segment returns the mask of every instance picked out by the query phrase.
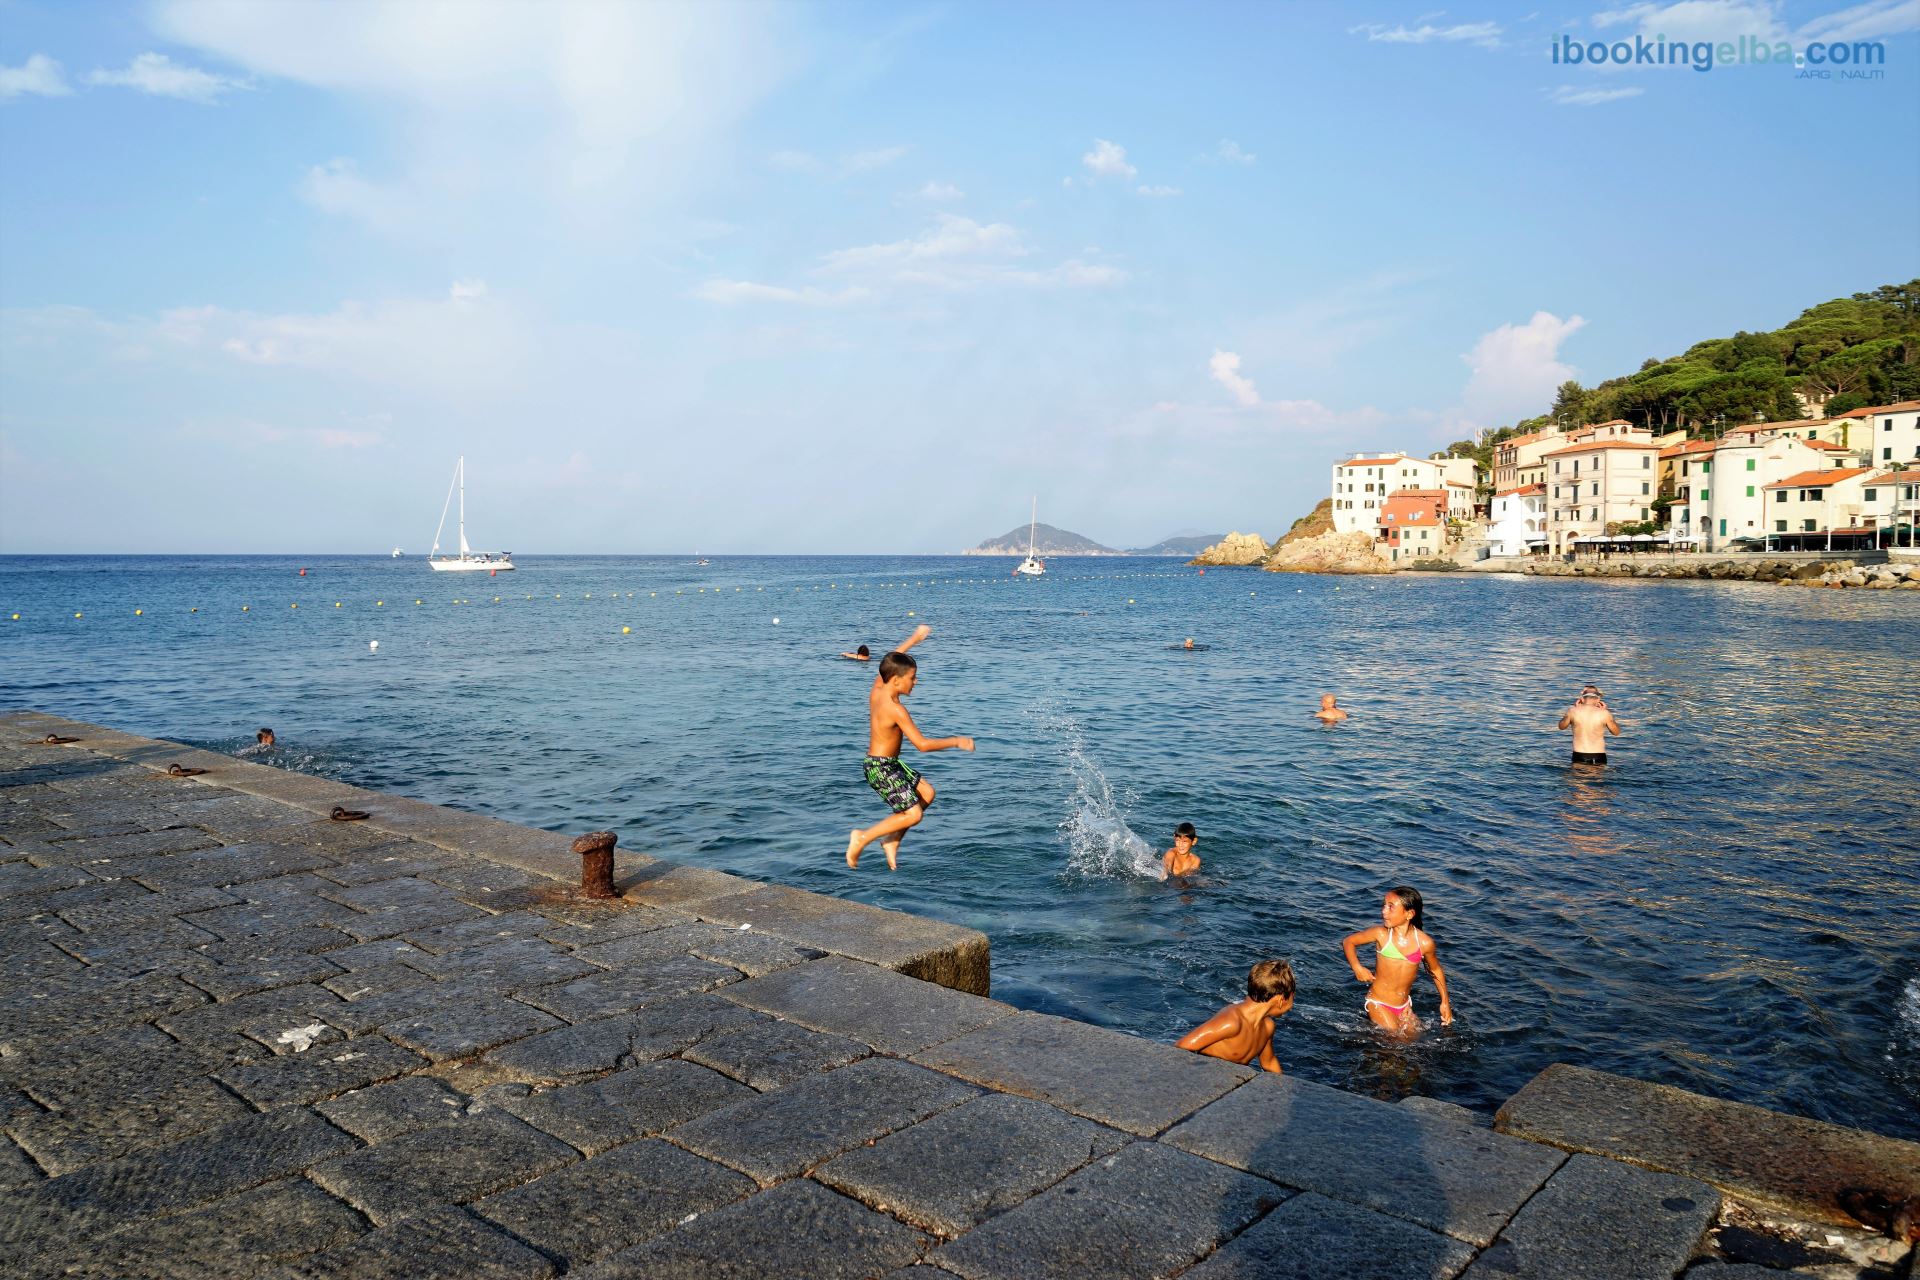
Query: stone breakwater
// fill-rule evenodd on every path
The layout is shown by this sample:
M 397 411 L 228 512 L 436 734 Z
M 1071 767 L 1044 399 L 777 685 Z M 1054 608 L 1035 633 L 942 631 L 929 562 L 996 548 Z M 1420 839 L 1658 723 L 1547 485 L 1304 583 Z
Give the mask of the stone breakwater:
M 613 849 L 614 899 L 580 893 L 581 855 L 566 837 L 49 716 L 0 714 L 0 1258 L 6 1277 L 285 1280 L 768 1277 L 1346 1277 L 1360 1259 L 1381 1276 L 1762 1278 L 1761 1256 L 1896 1273 L 1910 1250 L 1848 1215 L 1847 1204 L 1891 1225 L 1920 1192 L 1920 1145 L 1567 1066 L 1548 1067 L 1492 1119 L 1428 1098 L 1392 1105 L 987 999 L 987 939 L 974 931 Z
M 1814 562 L 1792 562 L 1765 558 L 1700 562 L 1628 561 L 1569 564 L 1562 562 L 1528 564 L 1523 571 L 1529 575 L 1555 577 L 1626 577 L 1647 579 L 1738 580 L 1812 587 L 1920 590 L 1920 564 L 1894 563 L 1862 567 L 1849 560 Z

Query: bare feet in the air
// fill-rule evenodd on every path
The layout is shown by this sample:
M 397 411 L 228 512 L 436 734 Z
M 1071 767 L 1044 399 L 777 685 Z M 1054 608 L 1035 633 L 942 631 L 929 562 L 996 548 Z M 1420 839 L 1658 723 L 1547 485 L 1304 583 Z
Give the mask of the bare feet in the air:
M 846 853 L 846 862 L 850 869 L 857 869 L 861 848 L 859 831 L 855 830 L 850 833 L 850 838 Z

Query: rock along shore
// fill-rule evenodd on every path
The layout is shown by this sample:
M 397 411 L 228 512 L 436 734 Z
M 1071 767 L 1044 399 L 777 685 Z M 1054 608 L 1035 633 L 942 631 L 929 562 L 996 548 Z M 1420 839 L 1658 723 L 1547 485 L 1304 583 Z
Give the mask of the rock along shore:
M 1920 1145 L 1573 1067 L 1551 1066 L 1488 1120 L 1430 1098 L 1392 1105 L 987 999 L 987 939 L 975 931 L 637 854 L 615 854 L 616 899 L 586 899 L 569 838 L 34 712 L 0 714 L 0 1275 L 280 1280 L 962 1276 L 969 1280 L 1113 1276 L 1347 1277 L 1359 1259 L 1383 1276 L 1753 1278 L 1779 1235 L 1815 1262 L 1897 1269 L 1910 1250 L 1849 1217 L 1847 1193 L 1863 1188 L 1892 1206 L 1920 1197 Z
M 1625 577 L 1647 579 L 1701 579 L 1751 581 L 1814 587 L 1920 590 L 1920 564 L 1892 563 L 1863 567 L 1850 560 L 1794 562 L 1761 558 L 1684 562 L 1625 561 L 1569 564 L 1563 562 L 1529 563 L 1523 570 L 1527 575 L 1553 577 Z

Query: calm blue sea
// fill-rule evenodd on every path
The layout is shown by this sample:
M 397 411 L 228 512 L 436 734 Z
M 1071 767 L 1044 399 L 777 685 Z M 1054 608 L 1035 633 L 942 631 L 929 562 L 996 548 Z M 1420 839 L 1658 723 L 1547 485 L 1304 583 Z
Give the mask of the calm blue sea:
M 1920 1136 L 1920 600 L 1912 593 L 1814 591 L 1733 583 L 1642 583 L 1413 575 L 1374 580 L 1195 571 L 1168 560 L 1056 560 L 1044 580 L 1014 581 L 1009 560 L 952 558 L 528 558 L 500 577 L 432 574 L 419 558 L 0 558 L 0 700 L 229 751 L 272 725 L 284 766 L 566 832 L 616 828 L 625 847 L 971 925 L 992 937 L 997 997 L 1166 1040 L 1236 996 L 1254 959 L 1289 957 L 1302 989 L 1275 1042 L 1283 1064 L 1304 1077 L 1389 1097 L 1415 1091 L 1489 1109 L 1553 1061 L 1569 1061 L 1908 1137 Z M 846 832 L 884 813 L 861 779 L 868 669 L 831 656 L 864 641 L 882 653 L 921 620 L 933 625 L 911 709 L 929 734 L 973 734 L 980 749 L 918 759 L 942 793 L 890 876 L 876 847 L 856 875 L 843 867 Z M 1374 921 L 1384 888 L 1417 886 L 1450 977 L 1458 1023 L 1409 1047 L 1382 1043 L 1367 1027 L 1339 940 Z M 1627 730 L 1604 774 L 1570 771 L 1555 719 L 1584 681 L 1599 682 Z M 1178 885 L 1142 872 L 1181 820 L 1200 828 L 1203 875 Z M 1330 731 L 1308 718 L 1321 691 L 1336 692 L 1354 719 Z M 1434 992 L 1423 979 L 1415 1003 L 1431 1019 Z

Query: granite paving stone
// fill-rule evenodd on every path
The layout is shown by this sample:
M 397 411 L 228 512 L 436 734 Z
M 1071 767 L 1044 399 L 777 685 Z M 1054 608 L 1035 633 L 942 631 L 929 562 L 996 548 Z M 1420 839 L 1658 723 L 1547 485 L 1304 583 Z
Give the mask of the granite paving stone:
M 1315 1191 L 1409 1220 L 1478 1246 L 1488 1245 L 1507 1220 L 1563 1162 L 1562 1152 L 1287 1076 L 1264 1075 L 1210 1105 L 1166 1135 L 1166 1143 L 1299 1189 Z M 1390 1152 L 1390 1169 L 1380 1166 Z
M 493 909 L 492 904 L 503 901 L 510 891 L 552 886 L 553 882 L 517 869 L 479 858 L 454 858 L 425 873 L 422 877 L 451 891 L 455 897 L 472 905 Z
M 813 1177 L 872 1206 L 948 1237 L 959 1235 L 997 1213 L 1007 1210 L 1093 1161 L 1113 1154 L 1132 1141 L 1127 1135 L 1029 1099 L 991 1093 L 910 1126 L 865 1147 L 858 1147 L 814 1170 Z
M 520 1184 L 580 1159 L 576 1149 L 503 1111 L 491 1110 L 402 1135 L 320 1164 L 310 1172 L 314 1180 L 383 1225 L 451 1203 L 464 1202 Z
M 390 965 L 420 950 L 402 938 L 387 938 L 363 942 L 355 941 L 343 933 L 341 938 L 347 945 L 325 949 L 323 953 L 329 961 L 350 972 L 377 968 Z
M 693 955 L 737 968 L 754 978 L 825 957 L 827 952 L 756 932 L 728 928 L 715 937 L 698 940 L 690 950 Z
M 348 887 L 401 878 L 419 878 L 422 874 L 444 865 L 450 855 L 410 842 L 400 842 L 392 845 L 377 846 L 351 855 L 334 855 L 353 859 L 338 861 L 333 866 L 317 869 L 316 874 L 331 882 Z
M 967 1033 L 1014 1014 L 1012 1007 L 931 984 L 862 962 L 832 956 L 737 983 L 725 991 L 726 998 L 813 1029 L 851 1037 L 886 1053 L 905 1056 Z
M 216 936 L 176 918 L 161 916 L 84 932 L 77 938 L 64 939 L 57 944 L 70 954 L 91 964 L 131 957 L 137 959 L 163 951 L 182 951 L 217 941 Z
M 1167 1275 L 1196 1260 L 1291 1194 L 1264 1180 L 1152 1142 L 1136 1142 L 1005 1213 L 991 1219 L 930 1256 L 932 1261 L 970 1280 L 1038 1280 L 1049 1277 L 1153 1277 Z
M 1497 1130 L 1570 1150 L 1610 1157 L 1708 1182 L 1744 1201 L 1842 1225 L 1852 1222 L 1838 1203 L 1839 1193 L 1850 1187 L 1871 1187 L 1897 1198 L 1920 1197 L 1920 1143 L 1867 1133 L 1584 1068 L 1558 1064 L 1548 1067 L 1502 1107 L 1495 1122 Z
M 105 930 L 120 930 L 137 922 L 164 917 L 177 917 L 184 914 L 232 904 L 243 900 L 229 891 L 208 887 L 198 887 L 164 892 L 155 892 L 111 902 L 63 909 L 60 914 L 67 922 L 84 931 Z
M 267 1275 L 264 1280 L 420 1280 L 430 1277 L 464 1280 L 542 1280 L 555 1274 L 555 1265 L 541 1254 L 458 1208 L 434 1210 L 401 1223 L 375 1230 L 347 1244 L 307 1257 Z
M 532 910 L 554 922 L 554 928 L 545 935 L 549 940 L 572 945 L 587 945 L 688 921 L 690 917 L 676 911 L 644 906 L 622 900 L 603 900 L 572 897 L 535 905 Z M 621 856 L 616 852 L 616 871 Z
M 696 944 L 718 938 L 728 932 L 720 926 L 687 919 L 663 927 L 635 932 L 603 941 L 582 941 L 576 945 L 576 953 L 608 968 L 642 965 L 683 957 L 691 953 Z
M 235 1039 L 247 1035 L 276 1052 L 288 1052 L 279 1039 L 282 1034 L 319 1023 L 329 1024 L 327 1014 L 347 1006 L 337 995 L 311 983 L 261 991 L 160 1018 L 157 1025 L 180 1040 L 209 1049 L 236 1051 Z
M 149 1020 L 210 1003 L 206 994 L 171 975 L 153 975 L 84 991 L 70 996 L 45 999 L 30 1008 L 15 1007 L 0 1030 L 0 1052 L 18 1052 L 33 1044 L 76 1036 L 94 1030 Z
M 749 1088 L 712 1070 L 684 1061 L 672 1059 L 638 1066 L 587 1082 L 533 1093 L 502 1103 L 512 1113 L 591 1156 L 637 1138 L 648 1137 L 734 1102 L 756 1096 Z
M 335 1096 L 425 1067 L 429 1060 L 376 1035 L 346 1041 L 317 1044 L 305 1051 L 227 1067 L 216 1078 L 258 1108 L 314 1101 Z
M 270 830 L 275 827 L 303 824 L 312 820 L 312 815 L 304 811 L 261 798 L 228 791 L 190 799 L 168 799 L 163 807 L 177 819 L 177 824 L 202 828 L 221 838 L 233 838 L 238 832 Z
M 520 999 L 574 1023 L 634 1010 L 678 996 L 709 991 L 740 979 L 742 975 L 732 968 L 687 956 L 635 968 L 607 970 L 568 983 L 521 992 Z
M 531 1083 L 558 1083 L 608 1072 L 621 1065 L 669 1057 L 726 1030 L 768 1020 L 765 1016 L 707 994 L 676 998 L 629 1014 L 586 1022 L 533 1036 L 487 1054 L 487 1062 Z
M 805 1277 L 809 1280 L 865 1280 L 915 1260 L 930 1242 L 927 1236 L 808 1180 L 797 1180 L 699 1216 L 687 1224 L 652 1241 L 624 1251 L 577 1274 L 589 1280 L 747 1280 L 753 1278 Z
M 594 1159 L 573 1165 L 474 1203 L 473 1210 L 550 1255 L 565 1259 L 572 1269 L 667 1232 L 690 1215 L 703 1214 L 756 1192 L 754 1180 L 654 1138 L 626 1144 Z
M 686 1059 L 709 1066 L 762 1092 L 773 1090 L 866 1057 L 870 1051 L 866 1045 L 840 1036 L 811 1031 L 790 1023 L 768 1020 L 750 1024 L 709 1037 L 684 1051 Z
M 217 845 L 219 841 L 207 831 L 189 827 L 91 837 L 78 833 L 57 842 L 59 857 L 65 862 L 87 864 L 203 849 Z
M 271 900 L 252 898 L 232 905 L 194 913 L 189 919 L 194 926 L 222 939 L 236 940 L 251 937 L 269 937 L 306 927 L 330 927 L 343 931 L 346 922 L 359 918 L 352 909 L 311 894 L 275 895 Z M 258 884 L 244 887 L 251 893 L 261 892 Z
M 600 967 L 540 938 L 530 937 L 436 954 L 421 950 L 402 962 L 437 978 L 456 977 L 475 982 L 486 980 L 503 992 L 545 986 L 605 971 Z
M 257 838 L 283 844 L 296 844 L 320 850 L 337 859 L 353 859 L 359 851 L 393 843 L 394 836 L 360 823 L 335 823 L 323 817 L 305 823 L 281 825 L 258 829 L 243 829 L 235 833 L 242 839 Z M 290 780 L 298 775 L 282 775 Z M 362 800 L 363 794 L 349 799 Z
M 1715 1189 L 1697 1180 L 1641 1169 L 1590 1155 L 1576 1154 L 1532 1197 L 1466 1273 L 1469 1280 L 1515 1277 L 1530 1280 L 1577 1276 L 1585 1280 L 1634 1280 L 1647 1275 L 1673 1276 L 1697 1254 L 1702 1238 L 1718 1216 L 1722 1199 Z
M 32 866 L 15 862 L 0 865 L 0 899 L 11 899 L 22 896 L 41 895 L 55 890 L 68 889 L 82 885 L 100 883 L 99 879 L 85 870 L 75 866 Z
M 435 981 L 432 977 L 403 963 L 395 963 L 343 973 L 324 980 L 319 984 L 350 1002 L 394 992 L 431 986 Z
M 336 888 L 323 896 L 364 913 L 341 920 L 341 927 L 362 941 L 399 935 L 459 921 L 483 918 L 487 913 L 457 900 L 448 889 L 410 876 L 357 886 Z
M 434 1077 L 415 1075 L 353 1091 L 316 1104 L 315 1109 L 339 1127 L 369 1143 L 379 1143 L 395 1137 L 449 1121 L 464 1113 L 469 1098 Z
M 191 966 L 182 970 L 180 976 L 220 1001 L 230 1001 L 242 996 L 282 987 L 321 982 L 343 973 L 339 967 L 320 955 L 295 952 L 274 952 L 258 949 L 261 953 L 252 955 L 236 952 L 224 961 Z
M 431 1058 L 435 1062 L 466 1059 L 509 1042 L 563 1025 L 562 1020 L 510 997 L 488 993 L 469 995 L 386 1024 L 383 1029 L 388 1037 Z
M 22 1090 L 9 1086 L 0 1085 L 0 1128 L 3 1128 L 16 1117 L 36 1113 L 42 1109 L 38 1103 Z
M 4 1135 L 0 1135 L 0 1188 L 17 1187 L 42 1180 L 46 1175 L 25 1150 Z
M 954 1079 L 895 1059 L 867 1059 L 768 1094 L 758 1095 L 707 1114 L 670 1131 L 669 1138 L 677 1144 L 748 1173 L 766 1185 L 795 1176 L 845 1150 L 898 1129 L 977 1096 L 979 1091 Z
M 348 988 L 348 992 L 359 992 L 350 1000 L 343 1000 L 341 1007 L 330 1011 L 329 1021 L 351 1035 L 360 1035 L 402 1020 L 423 1015 L 435 1009 L 452 1007 L 477 995 L 498 996 L 492 989 L 468 985 L 456 980 L 442 983 L 427 979 L 419 984 L 396 982 L 387 989 L 366 993 L 359 987 Z M 377 980 L 382 975 L 369 972 L 367 979 L 371 985 L 381 985 Z M 347 986 L 339 980 L 330 980 L 330 990 Z M 410 972 L 406 966 L 396 967 Z
M 454 951 L 492 946 L 506 942 L 525 939 L 541 939 L 543 934 L 554 929 L 553 921 L 535 912 L 520 910 L 418 931 L 405 939 L 419 950 L 435 956 Z
M 26 895 L 0 901 L 0 922 L 11 922 L 33 917 L 48 917 L 66 908 L 116 902 L 147 895 L 150 891 L 134 882 L 96 879 L 71 888 L 42 894 Z M 76 936 L 80 935 L 78 930 L 70 930 Z
M 270 1266 L 350 1241 L 366 1230 L 364 1220 L 345 1204 L 302 1178 L 292 1178 L 264 1186 L 158 1222 L 144 1222 L 95 1239 L 60 1272 L 70 1280 L 242 1280 Z
M 111 868 L 115 875 L 136 880 L 157 891 L 209 886 L 225 887 L 333 865 L 330 859 L 309 849 L 260 843 L 250 843 L 129 861 L 117 860 Z
M 1198 1266 L 1183 1274 L 1189 1280 L 1454 1280 L 1475 1256 L 1471 1246 L 1421 1227 L 1347 1203 L 1307 1192 L 1292 1197 L 1249 1229 L 1226 1243 Z
M 8 1126 L 11 1134 L 51 1176 L 60 1176 L 106 1160 L 175 1141 L 247 1115 L 251 1109 L 238 1098 L 204 1076 L 173 1080 L 126 1098 L 96 1103 L 71 1111 L 25 1115 Z
M 177 1042 L 150 1024 L 138 1023 L 65 1038 L 16 1055 L 0 1057 L 0 1077 L 31 1091 L 40 1102 L 56 1110 L 71 1110 L 122 1097 L 144 1087 L 206 1074 L 209 1056 Z
M 75 1235 L 123 1225 L 128 1220 L 175 1213 L 283 1177 L 357 1146 L 356 1140 L 306 1108 L 283 1108 L 248 1116 L 179 1142 L 101 1163 L 63 1177 L 0 1192 L 0 1246 L 33 1244 L 43 1250 Z
M 1253 1069 L 1062 1018 L 1022 1012 L 913 1056 L 916 1062 L 1003 1091 L 1036 1098 L 1069 1111 L 1142 1136 L 1151 1136 L 1255 1076 Z

